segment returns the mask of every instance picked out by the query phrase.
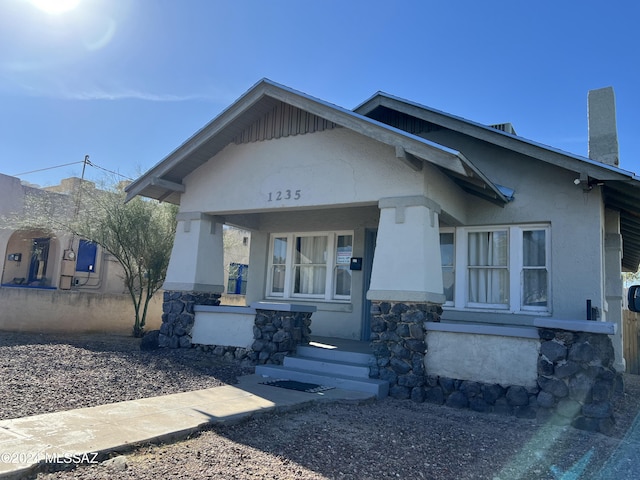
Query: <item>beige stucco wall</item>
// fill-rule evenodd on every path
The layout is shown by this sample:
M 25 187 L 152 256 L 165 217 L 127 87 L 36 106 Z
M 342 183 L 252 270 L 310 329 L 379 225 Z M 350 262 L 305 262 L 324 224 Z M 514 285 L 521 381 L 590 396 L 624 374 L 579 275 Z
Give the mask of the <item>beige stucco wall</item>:
M 0 288 L 0 331 L 13 331 L 47 333 L 78 333 L 101 332 L 131 334 L 134 322 L 134 311 L 130 295 L 100 294 L 70 291 L 43 290 L 20 288 Z M 161 326 L 162 304 L 162 293 L 157 293 L 150 303 L 145 330 L 157 329 Z
M 469 380 L 487 383 L 497 383 L 505 385 L 518 385 L 532 387 L 536 385 L 537 377 L 537 363 L 540 341 L 535 339 L 466 333 L 429 331 L 427 335 L 427 353 L 425 357 L 425 365 L 428 374 L 464 380 Z
M 494 182 L 515 189 L 515 199 L 503 208 L 478 199 L 469 203 L 467 211 L 468 225 L 504 225 L 518 223 L 548 222 L 551 226 L 551 304 L 553 317 L 563 319 L 585 319 L 586 300 L 590 299 L 601 311 L 605 311 L 603 280 L 603 250 L 604 210 L 602 206 L 602 191 L 597 186 L 588 192 L 584 192 L 582 186 L 573 184 L 578 174 L 503 148 L 476 140 L 470 137 L 441 130 L 425 135 L 431 140 L 462 151 L 466 157 Z
M 256 310 L 248 307 L 209 307 L 207 311 L 196 311 L 194 324 L 191 332 L 193 344 L 232 346 L 249 349 L 254 341 L 254 334 L 253 329 L 255 324 Z
M 425 175 L 439 176 L 430 166 L 418 174 L 396 157 L 395 149 L 343 128 L 323 132 L 239 145 L 231 144 L 209 161 L 185 178 L 186 191 L 181 198 L 181 211 L 198 211 L 218 214 L 240 212 L 267 211 L 325 206 L 376 204 L 381 197 L 388 197 L 431 194 L 437 203 L 450 204 L 452 190 L 461 193 L 447 178 L 435 185 L 425 181 Z

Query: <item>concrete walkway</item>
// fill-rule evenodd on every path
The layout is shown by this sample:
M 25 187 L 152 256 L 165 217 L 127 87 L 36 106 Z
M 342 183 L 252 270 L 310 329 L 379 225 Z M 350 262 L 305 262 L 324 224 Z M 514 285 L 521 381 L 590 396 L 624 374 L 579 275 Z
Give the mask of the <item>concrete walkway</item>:
M 0 421 L 0 478 L 20 478 L 32 473 L 43 463 L 92 463 L 104 459 L 104 454 L 113 451 L 124 451 L 137 444 L 177 441 L 205 425 L 236 422 L 260 413 L 287 411 L 318 402 L 348 401 L 361 402 L 374 399 L 371 394 L 337 389 L 328 390 L 320 393 L 308 393 L 259 384 L 267 379 L 254 375 L 240 377 L 238 385 L 229 385 L 207 389 L 46 414 Z

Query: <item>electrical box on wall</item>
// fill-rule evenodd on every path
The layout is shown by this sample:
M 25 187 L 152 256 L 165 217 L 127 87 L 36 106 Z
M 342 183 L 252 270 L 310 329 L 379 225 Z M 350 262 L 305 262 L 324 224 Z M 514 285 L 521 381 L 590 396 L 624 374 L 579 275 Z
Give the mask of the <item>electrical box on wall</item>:
M 60 277 L 59 288 L 62 290 L 70 290 L 71 288 L 72 278 L 74 277 L 68 276 L 62 276 Z
M 362 270 L 362 257 L 352 257 L 350 263 L 350 270 Z
M 12 253 L 14 254 L 9 254 L 7 258 L 9 262 L 10 261 L 14 261 L 19 262 L 21 261 L 22 254 L 20 253 Z
M 75 262 L 74 262 L 70 260 L 64 260 L 63 259 L 62 264 L 61 274 L 65 276 L 70 276 L 68 277 L 74 276 L 75 272 Z

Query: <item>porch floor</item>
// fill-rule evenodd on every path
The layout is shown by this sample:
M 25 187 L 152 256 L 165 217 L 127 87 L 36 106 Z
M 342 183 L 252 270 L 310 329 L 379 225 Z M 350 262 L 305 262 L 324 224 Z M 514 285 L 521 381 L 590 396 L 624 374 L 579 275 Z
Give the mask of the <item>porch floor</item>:
M 334 350 L 367 354 L 371 354 L 372 350 L 368 341 L 362 341 L 343 339 L 330 337 L 312 336 L 309 345 L 319 348 L 323 348 L 329 350 Z

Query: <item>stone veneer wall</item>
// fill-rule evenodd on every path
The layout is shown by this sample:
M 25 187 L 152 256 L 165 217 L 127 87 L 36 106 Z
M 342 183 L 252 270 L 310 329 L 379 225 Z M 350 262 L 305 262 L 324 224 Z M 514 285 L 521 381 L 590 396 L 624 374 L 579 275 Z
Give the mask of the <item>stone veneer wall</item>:
M 160 347 L 179 348 L 188 348 L 192 345 L 190 333 L 195 320 L 195 316 L 193 308 L 196 305 L 220 305 L 220 294 L 208 293 L 173 291 L 164 291 L 163 306 L 162 323 L 159 334 L 158 341 Z
M 539 329 L 541 344 L 538 368 L 538 385 L 540 390 L 537 396 L 538 415 L 562 423 L 569 423 L 578 429 L 610 433 L 614 425 L 613 402 L 615 395 L 624 391 L 622 375 L 613 368 L 615 357 L 613 345 L 608 335 L 550 329 Z
M 437 305 L 416 303 L 412 304 L 385 302 L 372 302 L 371 335 L 371 344 L 376 361 L 376 365 L 371 368 L 370 377 L 389 381 L 389 395 L 396 398 L 409 398 L 419 402 L 424 401 L 424 388 L 427 378 L 424 360 L 426 349 L 426 332 L 424 326 L 425 321 L 439 321 L 442 308 Z
M 613 405 L 614 395 L 623 391 L 622 376 L 613 369 L 614 352 L 611 340 L 607 335 L 539 328 L 540 344 L 537 386 L 531 388 L 515 385 L 488 384 L 479 382 L 427 375 L 425 370 L 424 359 L 428 343 L 424 321 L 438 321 L 442 311 L 440 307 L 432 305 L 377 302 L 372 305 L 371 343 L 377 363 L 371 370 L 371 377 L 387 380 L 390 384 L 390 396 L 420 402 L 425 401 L 457 408 L 467 408 L 480 412 L 490 412 L 546 421 L 561 425 L 570 424 L 578 429 L 610 433 L 614 425 Z
M 208 352 L 226 361 L 239 361 L 243 367 L 254 366 L 260 364 L 275 364 L 279 365 L 283 363 L 284 357 L 295 352 L 297 345 L 310 343 L 310 331 L 311 317 L 312 313 L 268 310 L 257 310 L 253 329 L 254 341 L 250 349 L 240 347 L 211 345 L 196 345 L 201 351 Z
M 279 311 L 257 309 L 254 328 L 254 340 L 249 357 L 257 364 L 282 364 L 284 357 L 295 352 L 297 345 L 309 343 L 310 339 L 311 312 Z
M 309 343 L 310 339 L 311 312 L 304 312 L 257 309 L 253 329 L 254 341 L 250 349 L 241 347 L 217 345 L 192 345 L 191 332 L 195 319 L 194 305 L 219 305 L 220 294 L 204 294 L 185 292 L 164 292 L 164 299 L 162 321 L 158 341 L 159 347 L 182 348 L 195 347 L 227 361 L 238 361 L 245 366 L 261 364 L 282 364 L 285 356 L 295 352 L 297 345 Z

